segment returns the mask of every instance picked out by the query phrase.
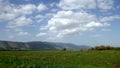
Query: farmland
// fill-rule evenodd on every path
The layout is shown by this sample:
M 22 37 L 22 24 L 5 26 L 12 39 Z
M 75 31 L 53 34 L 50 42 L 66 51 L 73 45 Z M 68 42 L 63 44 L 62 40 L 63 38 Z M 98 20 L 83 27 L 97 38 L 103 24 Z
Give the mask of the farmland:
M 49 50 L 44 51 L 45 50 L 41 51 L 0 51 L 0 68 L 120 68 L 120 50 L 104 50 L 100 51 L 96 50 L 91 51 L 85 50 L 87 51 L 67 51 L 53 50 L 49 51 Z

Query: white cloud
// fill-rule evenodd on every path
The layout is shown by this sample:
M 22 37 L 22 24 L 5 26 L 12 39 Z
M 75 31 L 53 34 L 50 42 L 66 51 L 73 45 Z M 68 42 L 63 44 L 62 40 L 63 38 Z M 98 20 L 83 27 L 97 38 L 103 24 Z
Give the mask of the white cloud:
M 96 38 L 100 38 L 102 36 L 99 34 L 94 34 L 96 35 L 92 35 L 91 37 Z
M 57 12 L 59 10 L 57 9 L 51 9 L 51 12 Z
M 43 15 L 39 15 L 35 16 L 37 19 L 39 19 L 43 18 Z
M 0 1 L 0 22 L 3 21 L 7 21 L 12 20 L 20 16 L 24 16 L 33 14 L 33 12 L 36 13 L 40 12 L 48 8 L 47 7 L 47 6 L 41 3 L 39 5 L 31 4 L 26 4 L 18 5 L 12 4 L 7 1 Z
M 14 28 L 18 27 L 27 26 L 31 24 L 32 24 L 32 20 L 29 18 L 24 17 L 26 16 L 22 16 L 20 17 L 15 19 L 8 24 L 8 28 Z
M 52 7 L 56 6 L 56 3 L 54 2 L 52 3 L 50 3 L 49 6 Z
M 11 28 L 16 28 L 14 29 L 16 32 L 20 32 L 17 34 L 20 36 L 24 36 L 30 34 L 27 32 L 23 32 L 23 30 L 16 29 L 21 27 L 30 25 L 34 22 L 33 21 L 37 22 L 41 22 L 43 19 L 47 21 L 48 19 L 48 22 L 46 26 L 42 26 L 43 24 L 41 26 L 40 30 L 44 30 L 49 31 L 46 33 L 51 33 L 50 35 L 52 34 L 56 36 L 54 37 L 63 37 L 70 36 L 81 33 L 81 32 L 88 31 L 92 31 L 96 29 L 97 28 L 101 28 L 105 27 L 110 26 L 110 24 L 106 22 L 116 19 L 120 19 L 120 16 L 116 16 L 104 17 L 99 21 L 96 15 L 93 15 L 91 11 L 91 13 L 86 13 L 90 11 L 89 10 L 93 9 L 104 10 L 108 10 L 113 8 L 113 0 L 79 0 L 60 0 L 59 4 L 58 5 L 55 9 L 54 6 L 56 7 L 56 3 L 48 4 L 49 6 L 44 5 L 46 4 L 41 3 L 37 5 L 33 4 L 27 4 L 17 5 L 11 4 L 8 2 L 1 2 L 4 0 L 0 0 L 0 16 L 0 21 L 5 20 L 9 20 L 8 27 Z M 54 8 L 49 10 L 52 12 L 50 13 L 46 13 L 44 16 L 39 13 L 47 9 L 48 7 L 52 7 Z M 40 32 L 41 33 L 36 34 L 36 37 L 46 36 L 48 34 L 44 33 Z M 30 16 L 35 17 L 33 18 L 28 17 L 29 15 Z M 32 15 L 32 14 L 35 15 L 33 16 Z M 34 24 L 35 26 L 37 25 L 35 24 Z M 29 0 L 25 0 L 27 1 Z M 32 13 L 36 13 L 34 14 Z M 62 9 L 59 9 L 60 8 Z
M 18 36 L 28 36 L 31 35 L 27 32 L 20 32 L 19 31 Z
M 20 8 L 19 8 L 13 11 L 15 12 L 19 12 L 23 14 L 31 14 L 35 9 L 36 11 L 36 6 L 32 4 L 28 4 L 24 5 L 20 5 Z
M 37 34 L 36 37 L 39 37 L 47 35 L 47 33 L 43 33 L 41 32 Z
M 40 30 L 47 30 L 49 28 L 48 25 L 46 26 L 40 26 Z
M 97 27 L 110 26 L 110 24 L 106 23 L 99 23 L 95 22 L 91 22 L 87 24 L 86 23 L 86 27 L 91 28 Z
M 112 21 L 118 19 L 120 19 L 120 15 L 115 15 L 113 16 L 103 17 L 99 20 L 102 22 L 107 22 Z
M 59 4 L 58 5 L 59 7 L 65 10 L 73 10 L 74 9 L 78 10 L 85 9 L 96 9 L 98 6 L 99 9 L 106 10 L 112 9 L 113 5 L 113 0 L 61 0 Z
M 23 30 L 19 28 L 14 29 L 15 32 L 22 32 Z
M 98 7 L 103 10 L 108 10 L 113 8 L 113 0 L 97 0 L 98 2 Z
M 59 4 L 58 5 L 59 7 L 65 10 L 78 9 L 91 9 L 96 8 L 96 1 L 94 0 L 61 0 Z
M 101 27 L 105 27 L 110 25 L 107 23 L 103 23 L 97 22 L 97 20 L 96 16 L 85 12 L 80 12 L 66 11 L 59 11 L 56 15 L 52 16 L 54 17 L 52 18 L 48 21 L 48 25 L 44 27 L 40 28 L 43 29 L 49 29 L 49 31 L 56 34 L 58 38 L 59 37 L 63 37 L 71 35 L 77 34 L 84 31 L 90 31 L 96 28 Z
M 53 12 L 45 14 L 46 17 L 53 17 L 54 14 L 55 16 L 55 13 L 51 13 Z
M 16 37 L 12 35 L 10 35 L 9 34 L 8 38 L 12 39 Z
M 48 8 L 47 7 L 47 6 L 43 4 L 39 4 L 37 7 L 38 11 L 40 12 Z
M 42 23 L 42 21 L 48 21 L 48 18 L 49 20 L 52 16 L 53 18 L 54 13 L 50 13 L 52 12 L 48 13 L 44 14 L 46 15 L 41 15 L 39 14 L 35 16 L 35 19 L 37 23 Z
M 16 14 L 8 13 L 4 13 L 0 14 L 0 21 L 12 20 L 13 19 L 16 17 Z
M 17 14 L 11 13 L 11 9 L 13 5 L 10 4 L 6 1 L 1 0 L 0 3 L 0 21 L 4 21 L 13 19 L 17 16 L 15 15 Z
M 38 14 L 40 15 L 35 16 L 35 18 L 38 23 L 44 20 L 45 16 Z
M 102 29 L 102 31 L 108 31 L 106 32 L 111 31 L 113 30 L 109 29 L 104 29 L 106 28 Z

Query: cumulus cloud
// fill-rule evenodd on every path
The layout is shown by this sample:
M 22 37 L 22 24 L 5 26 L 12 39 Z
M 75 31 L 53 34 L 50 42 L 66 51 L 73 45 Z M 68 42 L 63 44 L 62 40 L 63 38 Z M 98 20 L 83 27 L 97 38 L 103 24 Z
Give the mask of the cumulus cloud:
M 108 10 L 113 8 L 113 0 L 97 0 L 98 4 L 98 7 L 103 10 Z
M 16 17 L 16 14 L 10 13 L 4 13 L 0 14 L 0 21 L 12 20 L 13 19 Z
M 31 35 L 27 32 L 20 32 L 19 31 L 18 36 L 28 36 Z
M 38 19 L 40 19 L 44 17 L 41 15 L 36 15 L 38 16 L 34 16 Z
M 102 29 L 102 31 L 108 32 L 109 31 L 113 31 L 110 29 L 104 29 L 106 28 Z
M 45 16 L 38 14 L 40 15 L 36 15 L 35 18 L 38 23 L 44 20 Z
M 10 11 L 12 7 L 11 8 L 12 5 L 5 1 L 1 0 L 0 3 L 0 21 L 3 21 L 10 20 L 16 17 L 16 14 L 12 13 L 10 12 L 12 11 Z M 9 14 L 8 12 L 9 10 Z
M 115 15 L 113 16 L 103 17 L 99 20 L 102 22 L 108 22 L 118 19 L 120 19 L 120 15 Z
M 95 38 L 99 38 L 103 35 L 97 34 L 93 35 L 91 37 Z
M 39 37 L 47 35 L 47 33 L 45 33 L 41 32 L 37 34 L 36 37 Z
M 97 27 L 110 26 L 110 24 L 106 23 L 101 23 L 95 22 L 91 22 L 87 24 L 86 23 L 86 27 L 90 28 Z
M 8 38 L 12 39 L 16 37 L 12 35 L 10 35 L 9 34 Z
M 15 19 L 8 24 L 8 28 L 14 28 L 18 27 L 27 26 L 31 24 L 32 24 L 32 20 L 29 18 L 24 17 L 26 16 L 22 16 L 20 17 Z
M 14 12 L 18 13 L 17 12 L 19 13 L 26 14 L 31 14 L 35 9 L 36 11 L 36 5 L 31 4 L 28 4 L 24 5 L 19 5 L 21 6 L 17 9 L 14 9 Z M 22 11 L 22 12 L 21 13 L 21 11 Z
M 41 12 L 47 8 L 47 6 L 41 3 L 39 5 L 31 4 L 26 4 L 18 5 L 12 4 L 7 1 L 5 1 L 1 0 L 0 3 L 0 21 L 7 21 L 12 20 L 20 16 L 24 16 L 33 14 L 33 12 L 37 12 L 35 13 Z
M 23 30 L 19 28 L 14 29 L 15 32 L 22 32 Z
M 94 0 L 61 0 L 59 4 L 58 5 L 59 7 L 66 10 L 73 9 L 92 9 L 96 7 L 96 1 Z
M 39 4 L 37 7 L 38 11 L 40 12 L 48 8 L 47 7 L 47 6 L 43 4 Z
M 45 28 L 49 29 L 50 32 L 56 33 L 57 37 L 63 37 L 76 34 L 84 31 L 90 31 L 96 29 L 94 28 L 109 26 L 109 25 L 108 23 L 104 23 L 98 22 L 96 16 L 85 12 L 81 12 L 67 11 L 59 11 L 56 15 L 52 16 L 54 17 L 52 18 L 48 21 L 48 25 L 44 27 L 40 28 L 43 29 L 43 28 L 47 29 Z
M 113 0 L 110 1 L 106 0 L 60 0 L 59 4 L 58 5 L 59 8 L 60 6 L 61 10 L 57 11 L 57 13 L 53 15 L 53 17 L 49 20 L 47 25 L 43 27 L 43 26 L 39 29 L 42 30 L 47 30 L 48 28 L 48 31 L 55 34 L 57 38 L 58 37 L 61 38 L 63 37 L 70 36 L 81 33 L 87 31 L 92 31 L 96 29 L 97 28 L 102 28 L 110 26 L 110 23 L 107 23 L 107 21 L 103 21 L 99 20 L 99 17 L 98 17 L 94 14 L 88 12 L 89 10 L 99 8 L 99 10 L 107 10 L 112 9 L 113 5 Z
M 101 28 L 105 27 L 110 26 L 110 23 L 106 23 L 109 21 L 115 19 L 119 19 L 120 17 L 118 16 L 113 16 L 100 18 L 100 22 L 96 14 L 91 14 L 93 13 L 88 11 L 92 9 L 105 10 L 109 10 L 113 8 L 113 0 L 60 0 L 60 1 L 57 6 L 56 5 L 56 3 L 53 3 L 48 6 L 52 7 L 57 7 L 50 10 L 54 14 L 50 13 L 46 13 L 44 16 L 41 14 L 40 13 L 48 8 L 45 4 L 41 3 L 37 5 L 33 4 L 27 4 L 17 5 L 11 4 L 8 2 L 3 2 L 3 0 L 0 0 L 0 21 L 7 20 L 9 20 L 8 25 L 7 27 L 10 28 L 15 28 L 15 29 L 26 26 L 33 24 L 34 20 L 36 22 L 41 22 L 43 19 L 49 22 L 44 27 L 42 23 L 40 30 L 45 30 L 49 32 L 45 33 L 39 32 L 41 33 L 36 34 L 36 37 L 46 36 L 47 34 L 47 33 L 51 33 L 50 35 L 52 34 L 56 36 L 57 37 L 61 38 L 63 37 L 70 36 L 81 33 L 87 31 L 92 31 L 96 29 L 97 28 Z M 30 35 L 29 34 L 28 32 L 24 32 L 21 30 L 16 30 L 16 32 L 20 32 L 17 34 L 20 36 Z M 30 15 L 36 19 L 29 17 Z M 59 9 L 60 8 L 62 9 Z M 36 14 L 33 14 L 34 13 Z
M 57 3 L 53 2 L 54 3 L 50 3 L 49 6 L 52 7 L 57 6 Z
M 3 7 L 0 7 L 0 21 L 12 20 L 21 15 L 27 15 L 25 14 L 29 15 L 27 14 L 32 14 L 35 9 L 36 11 L 36 6 L 32 4 L 21 5 L 17 6 L 12 4 L 2 2 L 4 3 L 2 4 L 0 4 L 0 6 L 1 6 Z M 5 6 L 3 6 L 3 5 L 4 5 Z
M 98 7 L 99 8 L 105 10 L 111 9 L 113 5 L 113 0 L 61 0 L 59 4 L 58 5 L 59 7 L 65 10 L 69 10 L 78 9 L 94 9 Z
M 43 4 L 40 3 L 39 5 L 31 4 L 19 5 L 16 7 L 15 8 L 15 4 L 12 9 L 13 9 L 12 12 L 18 14 L 24 14 L 24 15 L 28 14 L 32 14 L 34 12 L 40 12 L 48 8 L 47 7 L 47 6 Z

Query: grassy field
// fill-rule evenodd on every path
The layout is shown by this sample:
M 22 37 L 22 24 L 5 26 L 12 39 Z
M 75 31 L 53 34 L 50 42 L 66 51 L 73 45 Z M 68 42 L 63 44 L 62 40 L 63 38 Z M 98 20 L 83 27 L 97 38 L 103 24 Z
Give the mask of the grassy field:
M 120 50 L 105 50 L 103 51 L 0 51 L 0 68 L 120 68 Z

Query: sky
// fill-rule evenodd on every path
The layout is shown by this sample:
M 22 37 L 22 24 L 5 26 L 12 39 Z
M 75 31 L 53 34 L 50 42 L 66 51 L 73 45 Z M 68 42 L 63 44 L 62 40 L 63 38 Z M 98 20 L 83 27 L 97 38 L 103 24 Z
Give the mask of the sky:
M 0 40 L 13 41 L 27 42 L 30 41 L 41 41 L 56 42 L 75 43 L 73 44 L 84 45 L 94 46 L 101 45 L 105 45 L 120 46 L 120 0 L 0 0 Z

